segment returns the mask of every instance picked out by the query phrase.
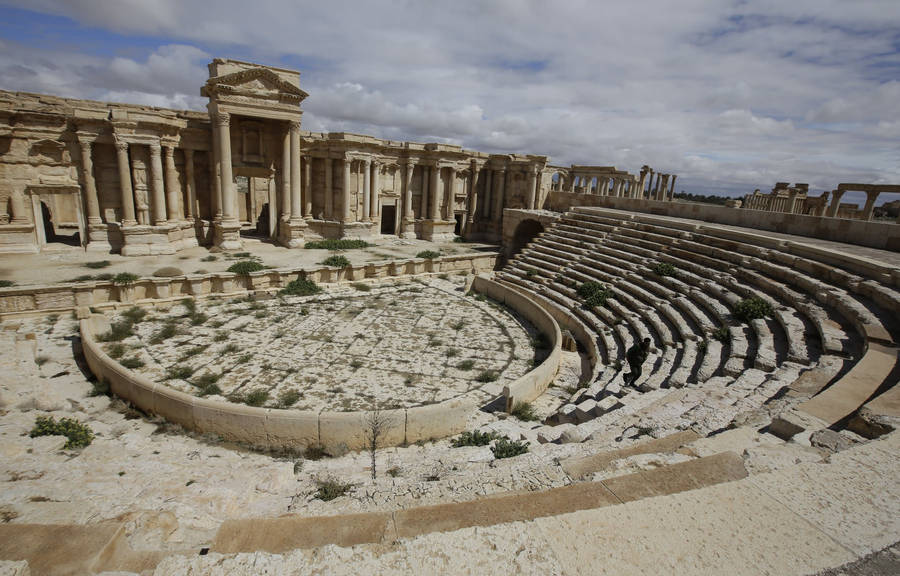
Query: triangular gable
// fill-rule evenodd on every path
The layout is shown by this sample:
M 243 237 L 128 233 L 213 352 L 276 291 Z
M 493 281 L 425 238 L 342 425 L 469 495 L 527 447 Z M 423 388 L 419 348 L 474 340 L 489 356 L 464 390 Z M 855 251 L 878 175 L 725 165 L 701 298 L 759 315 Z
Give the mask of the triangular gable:
M 229 86 L 227 87 L 238 88 L 244 85 L 249 84 L 256 80 L 272 86 L 276 91 L 293 95 L 302 99 L 306 98 L 308 94 L 296 86 L 284 80 L 277 73 L 265 68 L 253 68 L 211 78 L 207 82 L 207 87 Z

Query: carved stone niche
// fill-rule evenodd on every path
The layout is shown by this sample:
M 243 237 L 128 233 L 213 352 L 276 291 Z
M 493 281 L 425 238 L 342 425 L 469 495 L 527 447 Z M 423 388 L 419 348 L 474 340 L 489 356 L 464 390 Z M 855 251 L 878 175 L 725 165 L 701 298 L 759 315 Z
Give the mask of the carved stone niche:
M 58 141 L 47 139 L 41 139 L 31 144 L 29 151 L 29 159 L 39 163 L 62 163 L 64 160 L 64 155 L 66 148 L 65 144 Z
M 264 126 L 262 122 L 243 120 L 241 124 L 242 161 L 248 163 L 262 163 L 264 160 L 264 144 L 263 142 Z
M 0 137 L 0 156 L 5 155 L 10 152 L 12 141 L 12 137 L 6 136 L 2 136 L 4 137 Z

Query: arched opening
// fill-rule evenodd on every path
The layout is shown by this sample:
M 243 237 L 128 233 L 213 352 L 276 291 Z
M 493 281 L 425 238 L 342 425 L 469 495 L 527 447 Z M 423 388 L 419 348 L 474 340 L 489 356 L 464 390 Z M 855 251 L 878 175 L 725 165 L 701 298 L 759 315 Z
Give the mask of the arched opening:
M 544 226 L 536 220 L 528 219 L 523 221 L 516 227 L 508 253 L 508 258 L 511 259 L 517 254 L 540 233 L 544 232 Z

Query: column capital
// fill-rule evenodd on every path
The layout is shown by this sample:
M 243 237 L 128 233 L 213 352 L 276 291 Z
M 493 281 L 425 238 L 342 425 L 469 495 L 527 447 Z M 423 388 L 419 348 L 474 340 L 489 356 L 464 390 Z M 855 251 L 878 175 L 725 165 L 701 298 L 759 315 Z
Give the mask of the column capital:
M 151 156 L 160 156 L 161 152 L 161 143 L 158 141 L 152 141 L 149 145 Z
M 174 153 L 176 146 L 174 143 L 162 143 L 161 145 L 167 158 L 174 158 Z
M 124 151 L 128 150 L 129 143 L 119 136 L 115 134 L 114 139 L 114 144 L 117 150 Z
M 231 114 L 227 112 L 222 112 L 220 111 L 215 113 L 215 119 L 216 123 L 220 126 L 229 126 L 230 122 Z
M 288 130 L 292 132 L 298 132 L 300 131 L 301 123 L 299 120 L 292 120 L 288 121 Z

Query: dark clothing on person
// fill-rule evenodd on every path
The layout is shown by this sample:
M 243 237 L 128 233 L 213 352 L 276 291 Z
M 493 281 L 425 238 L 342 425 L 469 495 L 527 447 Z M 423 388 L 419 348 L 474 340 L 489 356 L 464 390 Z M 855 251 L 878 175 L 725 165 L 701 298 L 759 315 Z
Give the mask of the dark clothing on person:
M 624 377 L 626 383 L 633 384 L 642 375 L 642 366 L 648 356 L 650 345 L 649 338 L 643 341 L 635 344 L 626 351 L 626 358 L 629 364 L 630 369 L 630 373 Z

